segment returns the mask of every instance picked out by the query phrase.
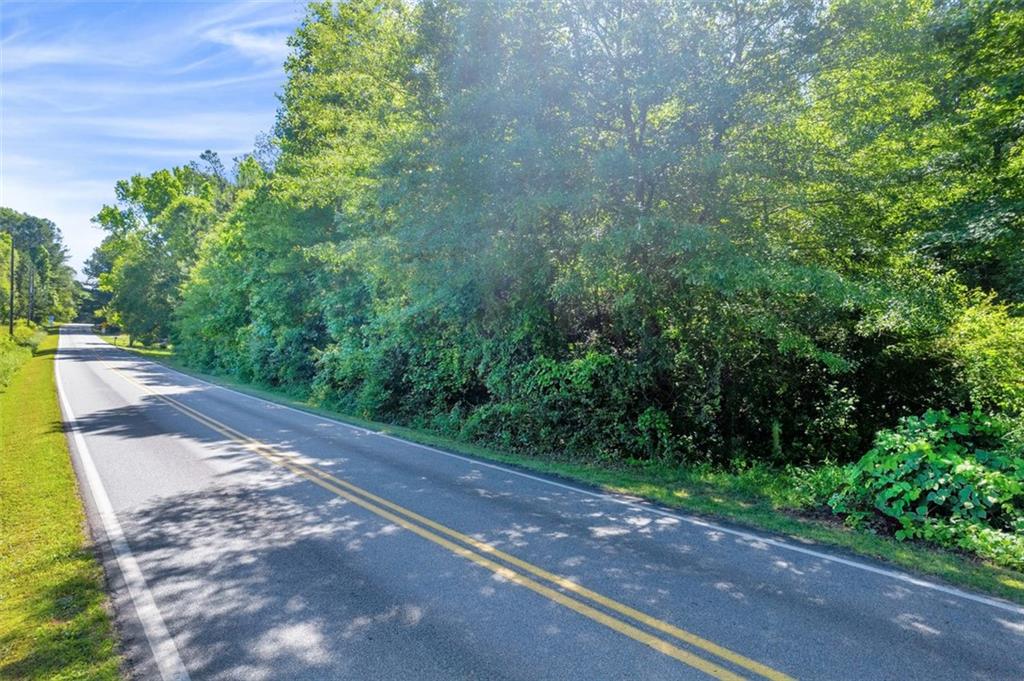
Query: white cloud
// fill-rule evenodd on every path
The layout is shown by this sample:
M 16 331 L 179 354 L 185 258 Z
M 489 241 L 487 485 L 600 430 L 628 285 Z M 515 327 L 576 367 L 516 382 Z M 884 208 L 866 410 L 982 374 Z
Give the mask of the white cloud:
M 229 46 L 246 56 L 262 62 L 282 63 L 288 54 L 287 33 L 263 34 L 223 28 L 217 28 L 209 31 L 204 34 L 205 39 L 216 43 Z
M 261 111 L 171 112 L 159 115 L 113 116 L 96 116 L 21 117 L 9 119 L 10 130 L 8 139 L 13 140 L 30 138 L 42 135 L 56 126 L 62 126 L 77 133 L 76 137 L 83 141 L 99 147 L 106 142 L 98 143 L 89 137 L 99 137 L 129 140 L 169 141 L 174 142 L 188 141 L 200 146 L 243 138 L 247 144 L 252 141 L 253 131 L 268 128 L 273 124 L 273 111 Z
M 104 55 L 92 48 L 84 46 L 62 45 L 21 45 L 9 38 L 4 40 L 0 50 L 2 54 L 2 68 L 5 73 L 51 65 L 72 65 L 95 64 L 111 65 L 119 63 L 118 59 Z
M 267 81 L 283 81 L 284 75 L 280 67 L 244 75 L 193 80 L 137 81 L 127 78 L 99 81 L 79 79 L 51 78 L 41 81 L 28 79 L 17 83 L 5 83 L 3 90 L 4 100 L 15 99 L 26 101 L 55 101 L 55 93 L 59 93 L 61 101 L 67 101 L 67 95 L 79 95 L 84 98 L 107 97 L 134 97 L 165 95 L 177 95 L 201 91 L 222 91 L 227 88 Z
M 89 222 L 104 203 L 111 203 L 116 180 L 191 161 L 204 149 L 215 149 L 226 162 L 249 149 L 258 133 L 274 126 L 275 91 L 285 80 L 282 63 L 288 53 L 287 36 L 303 16 L 303 0 L 233 2 L 103 3 L 9 2 L 2 0 L 5 27 L 0 45 L 0 145 L 0 204 L 53 220 L 61 228 L 72 255 L 71 265 L 78 269 L 104 235 Z
M 247 31 L 274 27 L 279 28 L 290 28 L 295 26 L 303 15 L 305 7 L 305 0 L 271 0 L 266 2 L 247 2 L 224 3 L 211 6 L 210 10 L 189 27 L 190 32 L 196 33 L 220 27 L 228 26 L 241 31 Z
M 206 14 L 190 27 L 190 34 L 200 34 L 207 42 L 230 47 L 245 57 L 262 62 L 270 62 L 280 65 L 288 54 L 287 37 L 298 22 L 302 14 L 304 3 L 294 0 L 287 0 L 282 2 L 266 3 L 257 9 L 250 3 L 238 3 L 221 5 Z

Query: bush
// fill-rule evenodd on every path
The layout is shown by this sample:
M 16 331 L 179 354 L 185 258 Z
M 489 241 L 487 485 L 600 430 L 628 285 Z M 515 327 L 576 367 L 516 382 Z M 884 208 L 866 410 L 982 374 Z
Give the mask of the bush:
M 15 322 L 14 331 L 13 342 L 20 346 L 29 348 L 31 352 L 35 352 L 39 345 L 46 336 L 46 331 L 40 328 L 22 321 Z
M 826 460 L 820 464 L 811 466 L 802 466 L 786 465 L 784 478 L 788 481 L 785 507 L 817 511 L 826 509 L 830 498 L 845 480 L 845 468 L 830 460 Z
M 846 476 L 828 502 L 834 512 L 845 515 L 848 523 L 857 526 L 878 518 L 894 530 L 897 540 L 916 538 L 969 551 L 1002 565 L 1019 569 L 1024 568 L 1024 445 L 1008 420 L 988 416 L 978 411 L 951 416 L 946 411 L 928 411 L 921 417 L 905 417 L 895 429 L 878 432 L 873 448 L 857 463 L 847 467 Z
M 5 388 L 14 374 L 31 354 L 31 350 L 14 342 L 10 337 L 6 335 L 0 336 L 0 389 Z
M 1014 316 L 1024 310 L 998 304 L 992 296 L 980 297 L 964 310 L 961 316 L 953 326 L 945 343 L 949 352 L 953 356 L 975 405 L 1024 416 L 1024 316 Z
M 538 357 L 513 369 L 504 375 L 493 374 L 488 377 L 488 388 L 495 399 L 473 411 L 465 422 L 460 435 L 464 438 L 511 449 L 557 453 L 588 460 L 611 460 L 629 457 L 648 459 L 667 456 L 673 451 L 671 425 L 665 412 L 641 402 L 642 379 L 632 364 L 611 354 L 591 350 L 580 357 L 558 360 L 547 357 Z

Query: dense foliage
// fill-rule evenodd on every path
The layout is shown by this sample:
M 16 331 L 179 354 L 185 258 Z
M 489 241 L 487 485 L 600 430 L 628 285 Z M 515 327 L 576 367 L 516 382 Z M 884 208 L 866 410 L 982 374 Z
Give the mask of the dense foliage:
M 15 342 L 5 334 L 0 339 L 0 390 L 5 388 L 17 370 L 31 355 L 31 350 Z
M 108 236 L 86 264 L 85 275 L 98 283 L 100 291 L 109 293 L 103 313 L 107 322 L 123 327 L 130 337 L 149 342 L 169 335 L 173 312 L 180 299 L 180 288 L 195 259 L 199 241 L 217 215 L 217 206 L 225 207 L 230 204 L 230 187 L 219 159 L 213 152 L 206 152 L 202 158 L 204 165 L 194 164 L 169 170 L 160 170 L 147 177 L 138 175 L 116 184 L 117 206 L 105 206 L 93 221 L 108 232 Z
M 922 538 L 967 549 L 1005 565 L 1024 570 L 1024 440 L 1013 434 L 1006 422 L 986 417 L 977 412 L 952 416 L 945 412 L 927 411 L 923 417 L 906 417 L 896 429 L 879 432 L 873 448 L 857 463 L 849 467 L 846 480 L 829 502 L 836 511 L 847 515 L 849 521 L 856 525 L 881 514 L 897 523 L 896 538 Z
M 29 325 L 23 321 L 19 321 L 15 326 L 13 335 L 0 334 L 0 391 L 6 387 L 15 373 L 33 353 L 46 335 L 44 330 Z
M 197 163 L 118 183 L 117 202 L 95 218 L 108 233 L 89 268 L 111 297 L 104 314 L 138 340 L 173 339 L 181 356 L 196 367 L 288 389 L 350 412 L 519 450 L 594 460 L 725 461 L 737 456 L 778 463 L 855 459 L 901 417 L 936 409 L 1019 415 L 1024 409 L 1024 127 L 1024 11 L 1011 0 L 911 1 L 860 0 L 737 2 L 662 0 L 499 2 L 354 0 L 313 3 L 293 38 L 273 139 L 227 171 L 210 151 Z
M 34 324 L 47 322 L 51 316 L 57 321 L 67 321 L 74 317 L 80 294 L 74 278 L 74 272 L 66 263 L 68 256 L 60 230 L 49 220 L 22 213 L 0 206 L 0 318 L 4 323 L 4 334 L 12 312 L 10 308 L 10 251 L 12 237 L 14 245 L 14 318 Z
M 56 321 L 66 321 L 74 317 L 80 294 L 71 268 L 66 265 L 67 254 L 60 231 L 51 221 L 0 207 L 0 336 L 0 390 L 4 389 L 14 374 L 30 356 L 46 334 L 37 325 L 49 321 L 50 316 Z M 13 257 L 14 305 L 11 309 L 11 257 L 12 239 L 14 248 Z M 8 327 L 13 312 L 14 318 L 13 335 L 9 335 Z

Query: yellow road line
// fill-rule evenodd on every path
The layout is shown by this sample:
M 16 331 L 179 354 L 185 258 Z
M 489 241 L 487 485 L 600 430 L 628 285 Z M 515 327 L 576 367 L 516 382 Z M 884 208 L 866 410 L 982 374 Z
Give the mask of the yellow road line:
M 474 538 L 454 530 L 296 459 L 294 454 L 277 450 L 185 405 L 169 396 L 159 393 L 116 368 L 107 366 L 114 372 L 183 413 L 263 457 L 340 496 L 512 581 L 651 647 L 719 679 L 742 679 L 733 673 L 563 594 L 452 542 L 406 520 L 413 520 L 585 598 L 773 681 L 794 681 L 791 677 L 689 632 L 588 589 L 568 579 L 531 564 Z M 389 508 L 407 517 L 402 519 L 381 507 Z

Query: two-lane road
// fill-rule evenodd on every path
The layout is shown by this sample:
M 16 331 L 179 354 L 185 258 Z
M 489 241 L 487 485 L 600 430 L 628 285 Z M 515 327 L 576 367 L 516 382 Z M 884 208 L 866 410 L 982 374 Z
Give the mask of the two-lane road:
M 131 666 L 139 678 L 220 679 L 893 679 L 1024 679 L 1024 609 L 891 572 L 883 566 L 747 533 L 402 441 L 207 384 L 113 348 L 79 325 L 62 330 L 57 366 L 65 419 L 93 530 L 101 545 Z

